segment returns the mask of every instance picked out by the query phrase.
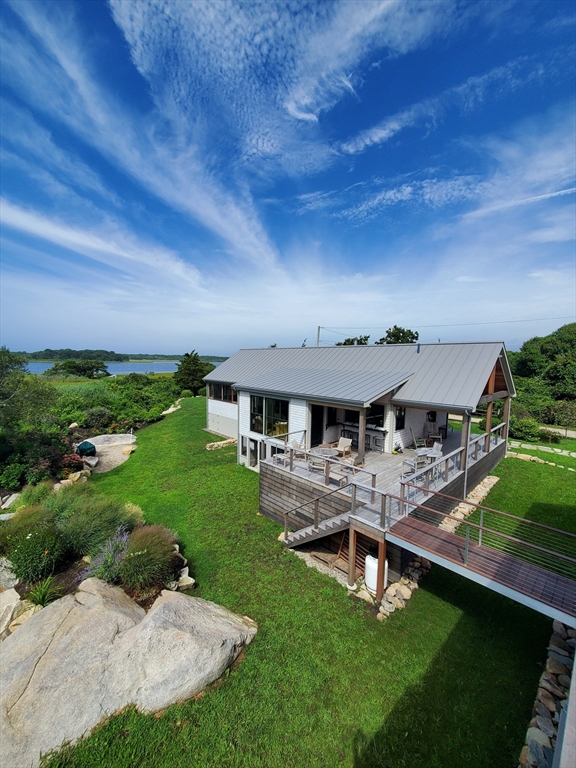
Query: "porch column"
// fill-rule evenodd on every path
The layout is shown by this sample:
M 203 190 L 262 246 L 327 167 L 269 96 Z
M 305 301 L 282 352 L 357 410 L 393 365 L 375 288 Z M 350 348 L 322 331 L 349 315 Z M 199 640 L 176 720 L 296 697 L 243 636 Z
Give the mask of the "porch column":
M 378 542 L 378 555 L 377 578 L 376 597 L 377 601 L 381 601 L 384 593 L 384 575 L 385 567 L 386 545 L 386 541 L 384 540 Z
M 485 452 L 489 452 L 491 447 L 490 438 L 490 431 L 492 427 L 493 399 L 487 404 L 486 425 Z M 488 395 L 493 395 L 495 390 L 496 366 L 492 369 L 488 383 Z
M 348 581 L 347 586 L 349 590 L 356 590 L 355 577 L 356 569 L 355 565 L 356 555 L 356 530 L 350 526 L 349 533 L 348 569 Z
M 364 462 L 365 454 L 366 421 L 366 408 L 361 408 L 359 416 L 359 423 L 358 446 L 358 461 L 360 464 Z
M 503 430 L 503 439 L 506 440 L 508 439 L 509 427 L 510 413 L 511 401 L 511 397 L 509 396 L 504 399 L 503 416 L 504 427 Z
M 461 469 L 464 473 L 464 477 L 463 498 L 466 498 L 467 491 L 468 458 L 470 435 L 471 415 L 468 413 L 463 414 L 461 440 L 461 446 L 463 450 L 461 455 L 462 459 Z

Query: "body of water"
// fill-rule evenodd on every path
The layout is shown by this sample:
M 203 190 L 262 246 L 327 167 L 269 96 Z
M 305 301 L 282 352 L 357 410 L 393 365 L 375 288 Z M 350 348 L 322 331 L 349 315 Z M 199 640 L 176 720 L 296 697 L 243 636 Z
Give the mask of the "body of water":
M 174 373 L 177 369 L 178 361 L 153 361 L 149 362 L 112 362 L 106 363 L 109 372 L 113 375 L 119 374 L 140 373 L 144 374 L 153 373 Z M 41 374 L 48 369 L 52 367 L 55 363 L 47 362 L 27 362 L 28 371 L 33 374 Z

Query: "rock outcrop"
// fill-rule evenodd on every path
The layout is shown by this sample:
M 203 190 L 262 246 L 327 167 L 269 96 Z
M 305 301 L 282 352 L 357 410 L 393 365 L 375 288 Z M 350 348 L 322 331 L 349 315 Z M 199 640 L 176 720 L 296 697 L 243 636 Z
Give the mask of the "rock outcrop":
M 0 702 L 0 734 L 4 766 L 27 766 L 38 765 L 40 754 L 58 747 L 65 741 L 73 741 L 85 734 L 104 718 L 130 704 L 145 712 L 153 712 L 194 696 L 219 677 L 252 639 L 257 630 L 252 619 L 237 616 L 212 602 L 164 590 L 147 614 L 121 590 L 96 579 L 87 579 L 81 584 L 77 593 L 60 599 L 32 617 L 2 644 L 3 683 Z

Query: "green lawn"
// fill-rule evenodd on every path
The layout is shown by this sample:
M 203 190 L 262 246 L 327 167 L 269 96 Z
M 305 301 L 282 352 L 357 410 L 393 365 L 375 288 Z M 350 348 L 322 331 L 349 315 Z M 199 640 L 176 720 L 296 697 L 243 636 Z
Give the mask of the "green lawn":
M 255 619 L 260 629 L 239 667 L 198 700 L 172 707 L 161 716 L 145 716 L 129 710 L 111 719 L 87 739 L 49 759 L 50 768 L 189 768 L 199 766 L 278 768 L 303 767 L 460 768 L 465 765 L 513 768 L 522 747 L 551 629 L 550 620 L 435 566 L 405 609 L 380 625 L 366 605 L 351 597 L 334 581 L 309 568 L 276 540 L 281 526 L 258 515 L 258 475 L 235 464 L 235 447 L 207 453 L 203 446 L 215 438 L 204 431 L 205 399 L 185 399 L 182 409 L 138 434 L 138 451 L 116 471 L 91 479 L 101 492 L 141 505 L 148 523 L 160 523 L 177 530 L 199 586 L 195 593 Z

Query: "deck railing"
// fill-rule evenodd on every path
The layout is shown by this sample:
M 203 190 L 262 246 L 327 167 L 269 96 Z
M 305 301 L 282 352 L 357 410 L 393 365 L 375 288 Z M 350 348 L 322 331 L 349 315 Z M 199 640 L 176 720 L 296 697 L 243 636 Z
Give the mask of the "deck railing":
M 312 526 L 316 531 L 318 528 L 319 502 L 329 496 L 342 489 L 338 488 L 332 490 L 317 497 L 301 504 L 283 513 L 284 519 L 284 540 L 286 540 L 289 534 L 289 528 L 288 519 L 289 515 L 301 510 L 310 505 L 313 507 L 313 511 L 310 516 L 312 521 Z
M 471 544 L 502 552 L 551 572 L 576 580 L 576 534 L 565 531 L 468 501 L 464 501 L 439 493 L 435 493 L 435 501 L 445 505 L 445 510 L 434 509 L 423 504 L 409 502 L 406 498 L 389 496 L 389 501 L 395 501 L 396 518 L 389 519 L 392 524 L 403 517 L 412 515 L 437 528 L 444 522 L 452 521 L 456 533 L 463 538 L 463 563 L 467 566 Z M 465 504 L 473 513 L 467 518 L 462 519 L 462 514 L 451 512 L 456 504 Z

